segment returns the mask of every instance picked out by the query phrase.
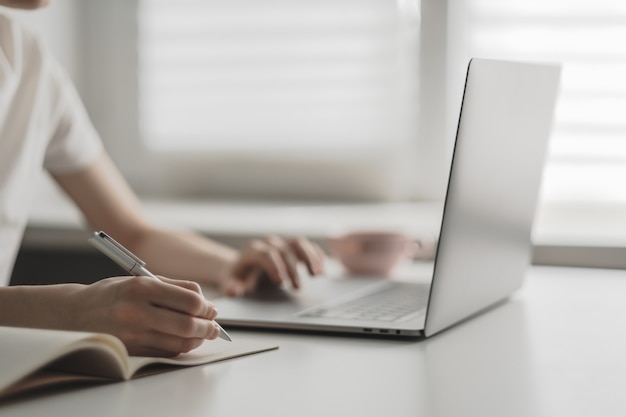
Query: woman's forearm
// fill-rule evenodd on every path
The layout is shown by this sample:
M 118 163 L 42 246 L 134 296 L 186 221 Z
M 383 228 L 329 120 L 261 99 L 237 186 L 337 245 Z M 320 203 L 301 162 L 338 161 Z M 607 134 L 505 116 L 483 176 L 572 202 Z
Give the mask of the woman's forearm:
M 223 245 L 192 232 L 157 229 L 150 229 L 134 242 L 130 242 L 129 248 L 147 263 L 148 269 L 156 274 L 178 279 L 190 280 L 211 285 L 221 285 L 228 276 L 229 272 L 238 256 L 238 251 Z
M 90 285 L 66 284 L 43 286 L 20 286 L 0 288 L 0 325 L 107 333 L 118 337 L 126 346 L 130 354 L 145 356 L 170 356 L 189 351 L 202 344 L 204 340 L 218 338 L 219 326 L 214 322 L 217 312 L 203 296 L 197 283 L 186 281 L 140 277 L 121 276 L 104 279 Z
M 84 285 L 78 284 L 61 284 L 59 285 L 0 287 L 0 325 L 11 326 L 59 329 L 69 329 L 73 327 L 73 314 L 68 299 Z

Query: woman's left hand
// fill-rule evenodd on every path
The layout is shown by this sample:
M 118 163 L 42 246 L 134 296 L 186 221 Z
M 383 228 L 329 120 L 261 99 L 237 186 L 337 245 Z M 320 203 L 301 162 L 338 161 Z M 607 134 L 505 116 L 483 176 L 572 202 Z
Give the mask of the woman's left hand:
M 246 243 L 240 251 L 237 259 L 230 269 L 229 274 L 222 287 L 224 294 L 232 296 L 240 296 L 251 292 L 255 290 L 261 278 L 265 275 L 274 285 L 281 286 L 286 282 L 290 283 L 293 288 L 298 289 L 302 285 L 297 266 L 301 263 L 305 265 L 310 275 L 314 276 L 324 274 L 324 263 L 325 255 L 322 249 L 315 243 L 304 237 L 299 237 L 286 240 L 277 236 L 269 236 L 263 239 L 253 240 Z

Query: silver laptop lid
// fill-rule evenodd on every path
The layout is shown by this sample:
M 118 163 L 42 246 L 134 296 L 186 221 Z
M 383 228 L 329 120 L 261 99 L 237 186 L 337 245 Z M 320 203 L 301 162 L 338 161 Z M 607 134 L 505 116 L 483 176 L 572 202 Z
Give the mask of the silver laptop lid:
M 560 76 L 560 65 L 535 64 L 474 59 L 469 64 L 442 222 L 424 334 L 430 336 L 472 315 L 505 298 L 521 286 L 531 254 L 531 231 L 540 188 L 543 166 L 551 129 Z

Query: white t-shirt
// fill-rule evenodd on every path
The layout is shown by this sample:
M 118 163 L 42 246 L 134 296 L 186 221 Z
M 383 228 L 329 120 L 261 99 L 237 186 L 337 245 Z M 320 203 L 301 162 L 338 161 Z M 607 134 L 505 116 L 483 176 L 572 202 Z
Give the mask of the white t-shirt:
M 95 160 L 102 150 L 102 144 L 69 78 L 39 42 L 35 36 L 10 18 L 0 14 L 0 286 L 8 285 L 13 265 L 27 221 L 31 203 L 43 169 L 54 173 L 69 172 L 79 170 Z

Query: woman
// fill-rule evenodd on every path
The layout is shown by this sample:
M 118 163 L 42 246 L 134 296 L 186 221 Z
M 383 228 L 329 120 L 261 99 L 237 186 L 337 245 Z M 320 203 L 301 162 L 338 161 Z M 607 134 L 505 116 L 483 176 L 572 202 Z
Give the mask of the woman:
M 228 295 L 240 295 L 253 290 L 261 270 L 277 285 L 287 282 L 297 289 L 300 284 L 296 264 L 304 263 L 312 275 L 323 271 L 323 252 L 305 237 L 286 241 L 275 236 L 248 242 L 239 252 L 193 233 L 161 229 L 146 220 L 140 202 L 107 155 L 69 78 L 34 36 L 10 18 L 0 14 L 0 325 L 106 332 L 119 337 L 133 355 L 173 355 L 191 350 L 207 339 L 215 339 L 219 333 L 215 321 L 218 312 L 202 295 L 199 284 L 215 285 Z M 28 207 L 35 191 L 36 180 L 44 168 L 76 204 L 92 228 L 105 231 L 148 263 L 161 280 L 144 277 L 111 277 L 90 285 L 64 284 L 41 286 L 7 286 L 10 274 L 27 220 Z M 0 4 L 8 7 L 36 9 L 45 5 L 46 1 L 0 0 Z

